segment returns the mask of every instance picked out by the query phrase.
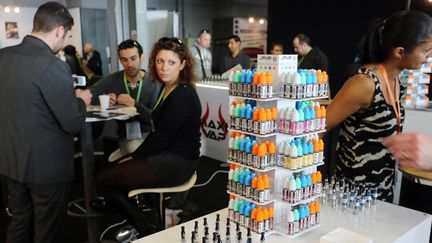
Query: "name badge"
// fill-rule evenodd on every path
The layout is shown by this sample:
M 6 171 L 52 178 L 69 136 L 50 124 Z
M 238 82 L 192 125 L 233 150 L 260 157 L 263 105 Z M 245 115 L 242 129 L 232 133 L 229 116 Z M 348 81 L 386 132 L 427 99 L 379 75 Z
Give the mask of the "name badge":
M 141 138 L 142 136 L 141 132 L 140 125 L 139 121 L 134 121 L 132 122 L 127 122 L 126 125 L 126 135 L 128 140 L 133 139 Z

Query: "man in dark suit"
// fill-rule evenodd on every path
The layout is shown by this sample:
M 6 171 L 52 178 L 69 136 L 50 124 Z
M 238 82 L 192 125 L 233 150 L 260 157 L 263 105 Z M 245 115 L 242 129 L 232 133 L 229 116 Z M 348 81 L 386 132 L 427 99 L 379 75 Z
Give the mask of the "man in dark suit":
M 102 76 L 102 63 L 100 54 L 98 51 L 94 50 L 93 45 L 87 42 L 84 46 L 84 50 L 83 63 L 95 74 L 93 75 Z
M 56 57 L 55 53 L 62 48 L 65 40 L 70 34 L 70 30 L 74 21 L 66 7 L 56 2 L 49 2 L 39 7 L 34 17 L 32 34 L 24 38 L 21 44 L 0 50 L 0 126 L 0 172 L 7 183 L 9 193 L 11 209 L 13 215 L 8 226 L 7 242 L 59 242 L 56 238 L 56 234 L 60 225 L 59 220 L 65 215 L 70 182 L 73 178 L 73 135 L 79 132 L 85 121 L 85 110 L 91 99 L 91 94 L 89 90 L 74 91 L 70 68 L 67 64 Z

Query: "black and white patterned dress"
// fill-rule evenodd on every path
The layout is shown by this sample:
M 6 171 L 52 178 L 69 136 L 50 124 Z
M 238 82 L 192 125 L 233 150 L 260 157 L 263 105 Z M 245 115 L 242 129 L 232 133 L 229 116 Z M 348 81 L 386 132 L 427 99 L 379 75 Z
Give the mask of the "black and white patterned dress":
M 361 184 L 367 187 L 378 187 L 379 199 L 392 202 L 393 198 L 393 187 L 395 167 L 395 160 L 381 142 L 383 138 L 397 133 L 397 121 L 396 114 L 392 106 L 386 103 L 378 78 L 372 70 L 362 67 L 356 73 L 367 75 L 374 80 L 375 84 L 374 98 L 372 104 L 366 109 L 357 111 L 346 119 L 341 126 L 340 135 L 338 139 L 337 150 L 338 155 L 337 168 L 337 176 L 343 178 L 352 183 Z M 401 105 L 401 127 L 403 123 L 405 115 L 404 109 Z M 402 94 L 403 87 L 401 85 L 400 89 Z

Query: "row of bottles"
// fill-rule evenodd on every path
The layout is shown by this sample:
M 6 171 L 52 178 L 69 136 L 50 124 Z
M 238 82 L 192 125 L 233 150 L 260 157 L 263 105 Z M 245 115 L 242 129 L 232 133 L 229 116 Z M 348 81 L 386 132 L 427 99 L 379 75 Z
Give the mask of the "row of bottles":
M 253 136 L 246 136 L 242 134 L 236 133 L 231 133 L 229 143 L 228 150 L 228 158 L 230 161 L 242 164 L 253 167 L 257 169 L 264 169 L 270 166 L 276 166 L 276 147 L 274 143 L 269 141 L 265 141 L 259 145 Z
M 291 236 L 302 232 L 303 231 L 320 223 L 320 205 L 318 201 L 316 201 L 311 203 L 295 207 L 287 212 L 286 221 L 286 233 Z
M 271 72 L 258 72 L 255 70 L 243 70 L 241 71 L 234 71 L 230 72 L 229 77 L 230 84 L 229 85 L 229 95 L 234 96 L 238 96 L 254 98 L 262 98 L 264 99 L 273 97 L 273 78 Z
M 320 97 L 327 96 L 328 90 L 328 76 L 325 71 L 315 70 L 311 69 L 311 70 L 300 69 L 296 72 L 288 72 L 282 73 L 280 81 L 280 97 L 288 98 L 293 99 L 298 99 Z
M 278 151 L 277 166 L 285 168 L 291 170 L 295 170 L 314 165 L 318 164 L 323 162 L 324 156 L 324 143 L 322 139 L 318 139 L 314 138 L 309 139 L 303 138 L 304 139 L 297 138 L 290 141 L 283 141 L 279 144 Z
M 278 132 L 293 135 L 299 135 L 312 132 L 324 130 L 326 125 L 326 109 L 324 106 L 320 106 L 319 103 L 309 102 L 298 102 L 298 108 L 292 108 L 280 109 L 278 119 Z
M 283 186 L 282 200 L 291 203 L 296 203 L 309 198 L 313 196 L 320 195 L 322 186 L 322 174 L 318 171 L 310 174 L 305 175 L 299 174 L 295 174 L 285 179 Z
M 276 132 L 277 128 L 277 124 L 276 121 L 278 116 L 276 107 L 268 108 L 260 108 L 256 106 L 242 102 L 233 102 L 230 106 L 230 112 L 229 110 L 230 120 L 229 124 L 231 129 L 235 129 L 241 131 L 262 135 Z
M 253 171 L 252 171 L 247 168 L 242 168 L 231 163 L 228 179 L 228 183 L 227 187 L 228 191 L 245 197 L 256 202 L 262 203 L 270 200 L 270 182 L 268 174 L 263 174 L 259 175 Z
M 264 206 L 258 206 L 255 204 L 242 199 L 236 199 L 235 196 L 231 196 L 230 199 L 228 208 L 229 212 L 229 219 L 234 222 L 238 223 L 240 225 L 250 229 L 258 233 L 266 232 L 274 228 L 274 210 L 272 206 L 262 207 Z

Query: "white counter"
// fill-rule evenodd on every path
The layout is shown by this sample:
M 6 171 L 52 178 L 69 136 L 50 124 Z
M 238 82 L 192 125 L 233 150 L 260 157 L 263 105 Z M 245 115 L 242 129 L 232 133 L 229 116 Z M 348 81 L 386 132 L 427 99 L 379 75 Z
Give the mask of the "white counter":
M 320 237 L 339 227 L 347 229 L 372 238 L 374 243 L 392 242 L 403 243 L 417 243 L 428 242 L 430 233 L 432 216 L 427 214 L 392 204 L 378 201 L 377 205 L 356 216 L 349 213 L 343 213 L 338 210 L 332 209 L 326 206 L 322 206 L 321 223 L 319 227 L 293 239 L 289 239 L 283 236 L 276 234 L 271 234 L 266 237 L 266 243 L 298 242 L 303 243 L 319 242 Z M 154 243 L 180 242 L 180 238 L 181 226 L 185 226 L 186 236 L 186 242 L 190 242 L 191 238 L 191 232 L 194 226 L 194 220 L 188 222 L 143 238 L 134 242 L 141 243 L 147 242 Z M 211 241 L 217 212 L 221 215 L 221 234 L 224 243 L 225 241 L 225 227 L 227 212 L 226 208 L 211 214 L 198 218 L 200 234 L 198 240 L 201 243 L 203 234 L 203 217 L 207 217 L 210 231 Z M 235 225 L 231 224 L 231 242 L 234 242 Z M 246 230 L 242 227 L 243 242 L 246 242 Z M 259 242 L 259 236 L 253 233 L 253 242 Z

